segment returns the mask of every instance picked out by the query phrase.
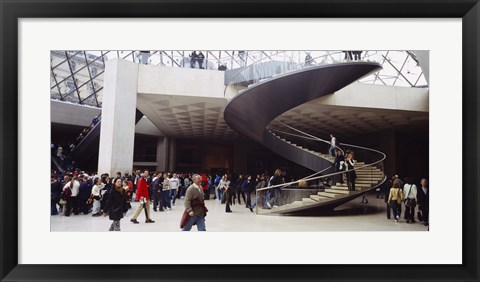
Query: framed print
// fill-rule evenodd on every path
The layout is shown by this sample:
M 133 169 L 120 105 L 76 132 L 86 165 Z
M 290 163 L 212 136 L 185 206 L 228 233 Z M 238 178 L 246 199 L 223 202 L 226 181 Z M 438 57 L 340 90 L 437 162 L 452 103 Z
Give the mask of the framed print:
M 1 1 L 1 92 L 0 281 L 61 280 L 157 281 L 264 280 L 431 280 L 478 281 L 478 133 L 479 1 L 417 1 L 411 2 L 319 1 L 307 2 L 163 1 L 131 2 L 41 1 Z M 48 206 L 44 189 L 47 173 L 59 180 L 58 193 Z M 98 155 L 90 158 L 88 150 L 79 149 L 89 142 L 98 142 Z M 427 181 L 433 188 L 429 208 L 425 208 L 427 190 Z M 191 229 L 205 232 L 176 232 Z M 343 161 L 335 157 L 345 153 Z

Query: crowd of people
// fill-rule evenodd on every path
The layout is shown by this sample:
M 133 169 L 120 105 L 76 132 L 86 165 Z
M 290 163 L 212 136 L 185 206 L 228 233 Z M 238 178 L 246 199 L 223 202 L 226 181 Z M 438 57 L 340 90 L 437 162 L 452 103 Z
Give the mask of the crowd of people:
M 199 69 L 204 69 L 204 67 L 203 66 L 205 57 L 201 50 L 197 55 L 197 52 L 193 50 L 192 54 L 189 55 L 190 59 L 190 67 L 192 68 L 196 68 L 197 63 Z
M 132 175 L 128 171 L 123 174 L 118 171 L 114 177 L 107 174 L 98 175 L 95 173 L 90 174 L 77 170 L 62 174 L 53 172 L 51 178 L 51 215 L 57 215 L 62 212 L 65 217 L 82 214 L 95 217 L 108 215 L 113 222 L 109 231 L 120 231 L 120 220 L 128 210 L 132 208 L 131 201 L 140 202 L 129 222 L 139 224 L 138 218 L 144 210 L 145 218 L 145 223 L 155 223 L 151 218 L 151 209 L 155 212 L 169 212 L 174 208 L 177 199 L 184 199 L 185 212 L 193 211 L 194 222 L 185 225 L 181 230 L 189 230 L 195 223 L 200 230 L 205 228 L 204 218 L 200 218 L 198 206 L 206 209 L 204 201 L 212 198 L 225 206 L 225 213 L 231 213 L 233 205 L 243 206 L 253 212 L 258 203 L 264 209 L 270 209 L 281 204 L 279 199 L 282 192 L 281 188 L 285 180 L 281 170 L 277 169 L 273 175 L 263 174 L 241 174 L 237 175 L 225 174 L 217 174 L 213 177 L 205 173 L 197 174 L 137 171 Z M 407 223 L 414 223 L 416 214 L 418 220 L 428 226 L 428 202 L 429 196 L 426 179 L 421 180 L 421 189 L 417 189 L 411 178 L 406 178 L 404 183 L 395 175 L 383 184 L 376 198 L 384 198 L 387 205 L 387 218 L 390 219 L 393 212 L 394 221 L 399 222 L 403 204 L 404 216 Z M 277 187 L 258 194 L 257 190 L 273 186 Z M 349 176 L 347 171 L 347 181 L 351 181 Z M 417 205 L 419 211 L 414 214 Z M 192 200 L 197 204 L 192 207 Z M 190 188 L 195 190 L 188 192 Z
M 136 171 L 132 176 L 128 171 L 122 175 L 119 171 L 114 177 L 107 174 L 98 175 L 94 173 L 88 174 L 78 169 L 64 174 L 53 172 L 51 176 L 51 215 L 57 215 L 61 212 L 65 216 L 84 214 L 91 214 L 96 217 L 108 214 L 113 221 L 110 231 L 120 230 L 120 214 L 128 211 L 131 207 L 131 201 L 137 201 L 139 204 L 130 221 L 135 224 L 141 223 L 137 220 L 143 210 L 145 214 L 145 223 L 154 223 L 150 215 L 150 209 L 153 208 L 153 212 L 168 212 L 174 207 L 177 199 L 185 199 L 184 203 L 188 202 L 188 187 L 194 187 L 197 183 L 202 192 L 202 201 L 209 200 L 213 194 L 213 199 L 225 204 L 225 212 L 232 213 L 231 206 L 237 204 L 243 204 L 253 212 L 253 208 L 257 205 L 256 200 L 251 200 L 256 190 L 268 186 L 280 184 L 285 182 L 281 174 L 281 170 L 277 170 L 272 178 L 265 174 L 257 174 L 256 177 L 241 174 L 237 176 L 226 174 L 222 175 L 218 174 L 213 177 L 204 173 L 198 175 L 199 181 L 195 182 L 195 175 L 183 173 L 178 173 L 157 172 L 153 173 Z M 274 206 L 276 197 L 280 191 L 280 187 L 267 191 L 263 204 L 266 209 Z
M 427 185 L 427 179 L 421 179 L 420 184 L 420 189 L 418 189 L 412 178 L 406 177 L 403 182 L 397 174 L 386 180 L 383 185 L 378 189 L 377 198 L 383 199 L 386 204 L 386 214 L 388 219 L 391 219 L 392 213 L 396 223 L 400 222 L 402 211 L 404 209 L 404 218 L 407 224 L 416 223 L 415 216 L 417 217 L 417 220 L 427 226 L 429 225 L 429 189 Z

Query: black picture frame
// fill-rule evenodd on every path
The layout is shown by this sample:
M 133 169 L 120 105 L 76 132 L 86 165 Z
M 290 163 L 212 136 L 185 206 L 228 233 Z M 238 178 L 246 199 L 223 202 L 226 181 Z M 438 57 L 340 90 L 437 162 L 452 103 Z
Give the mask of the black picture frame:
M 479 281 L 478 209 L 479 199 L 478 189 L 479 159 L 478 121 L 479 117 L 479 64 L 480 6 L 477 0 L 417 0 L 413 1 L 387 0 L 362 1 L 348 0 L 299 0 L 220 1 L 216 0 L 144 1 L 125 0 L 117 3 L 113 1 L 60 1 L 52 0 L 26 1 L 0 0 L 1 29 L 0 122 L 1 143 L 0 148 L 0 219 L 0 281 L 92 281 L 100 280 L 117 281 L 217 281 L 282 280 L 341 281 L 350 280 L 379 281 L 396 280 L 421 281 L 426 280 Z M 459 265 L 222 265 L 121 265 L 18 265 L 17 195 L 15 190 L 18 161 L 18 117 L 18 101 L 18 18 L 61 18 L 65 17 L 78 18 L 168 17 L 233 17 L 356 18 L 360 17 L 387 18 L 462 18 L 463 84 L 463 151 L 463 223 L 463 264 Z M 379 247 L 379 256 L 384 256 L 388 262 L 389 250 Z M 456 138 L 445 132 L 445 138 Z M 452 99 L 458 98 L 452 92 Z

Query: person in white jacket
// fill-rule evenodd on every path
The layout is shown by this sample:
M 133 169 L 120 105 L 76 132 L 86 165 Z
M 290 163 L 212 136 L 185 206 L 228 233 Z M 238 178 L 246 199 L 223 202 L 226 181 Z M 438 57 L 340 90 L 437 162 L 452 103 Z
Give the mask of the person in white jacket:
M 413 182 L 411 178 L 406 178 L 405 181 L 406 182 L 403 188 L 404 197 L 405 205 L 405 214 L 404 216 L 407 221 L 407 223 L 415 223 L 414 217 L 415 213 L 415 209 L 417 196 L 417 188 L 415 184 L 413 184 Z
M 169 184 L 171 191 L 172 203 L 174 207 L 175 205 L 176 198 L 177 192 L 177 190 L 179 187 L 180 182 L 178 178 L 176 173 L 174 173 L 172 178 L 169 179 Z
M 104 188 L 105 184 L 103 184 L 101 178 L 95 178 L 95 185 L 93 186 L 91 194 L 92 194 L 93 198 L 93 207 L 92 216 L 95 217 L 100 216 L 101 214 L 100 210 L 101 204 L 101 190 Z

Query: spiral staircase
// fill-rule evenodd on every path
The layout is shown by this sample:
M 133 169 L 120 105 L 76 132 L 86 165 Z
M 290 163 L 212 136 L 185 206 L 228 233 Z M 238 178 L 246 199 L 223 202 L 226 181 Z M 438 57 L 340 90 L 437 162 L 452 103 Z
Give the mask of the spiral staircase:
M 383 170 L 383 162 L 385 155 L 381 152 L 371 149 L 349 144 L 340 144 L 344 148 L 348 148 L 355 151 L 356 160 L 355 169 L 357 175 L 355 191 L 349 191 L 346 182 L 342 184 L 334 181 L 331 186 L 317 189 L 303 189 L 298 187 L 298 182 L 303 181 L 309 183 L 321 181 L 327 178 L 340 180 L 342 172 L 334 173 L 332 167 L 334 159 L 324 152 L 320 152 L 295 143 L 291 140 L 301 138 L 325 143 L 329 142 L 289 126 L 289 132 L 275 130 L 272 126 L 272 121 L 286 111 L 317 98 L 333 93 L 358 80 L 381 69 L 381 65 L 375 62 L 365 61 L 337 62 L 306 67 L 295 67 L 273 77 L 251 84 L 230 99 L 224 111 L 224 119 L 229 126 L 239 133 L 265 146 L 283 157 L 312 170 L 316 173 L 296 181 L 275 186 L 268 187 L 257 190 L 257 214 L 298 214 L 311 213 L 322 210 L 330 210 L 378 187 L 385 181 Z M 263 205 L 266 194 L 273 189 L 277 190 L 282 199 L 271 206 Z

